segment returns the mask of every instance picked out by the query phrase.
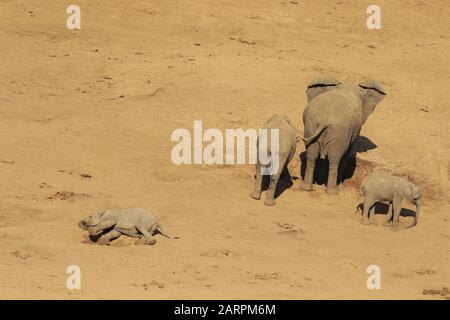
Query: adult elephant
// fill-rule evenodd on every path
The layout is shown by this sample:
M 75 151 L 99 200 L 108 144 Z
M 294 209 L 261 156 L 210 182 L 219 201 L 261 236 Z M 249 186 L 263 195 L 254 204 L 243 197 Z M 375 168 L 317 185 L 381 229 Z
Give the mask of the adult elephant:
M 312 191 L 313 178 L 316 160 L 319 156 L 323 159 L 328 158 L 329 164 L 327 190 L 328 194 L 338 194 L 337 184 L 341 182 L 347 158 L 348 152 L 358 137 L 362 126 L 378 104 L 387 95 L 381 86 L 373 80 L 365 81 L 357 85 L 348 85 L 342 84 L 334 78 L 325 76 L 312 80 L 307 89 L 307 97 L 308 103 L 303 113 L 304 131 L 304 140 L 306 148 L 306 172 L 300 188 L 306 191 Z M 338 168 L 342 159 L 341 170 Z

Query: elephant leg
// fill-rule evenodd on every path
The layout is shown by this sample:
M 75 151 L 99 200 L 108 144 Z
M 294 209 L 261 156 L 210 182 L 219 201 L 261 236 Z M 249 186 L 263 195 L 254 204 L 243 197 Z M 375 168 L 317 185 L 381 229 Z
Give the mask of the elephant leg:
M 337 185 L 337 180 L 338 170 L 340 159 L 340 157 L 334 156 L 329 157 L 329 168 L 327 186 L 327 193 L 332 194 L 338 194 L 339 192 Z
M 111 240 L 115 239 L 121 236 L 121 233 L 115 230 L 111 230 L 111 231 L 101 236 L 97 243 L 101 245 L 109 245 Z
M 393 205 L 391 201 L 389 204 L 388 214 L 387 212 L 385 223 L 384 221 L 383 225 L 386 226 L 390 226 L 392 225 L 393 211 Z
M 156 243 L 156 239 L 153 238 L 152 234 L 154 231 L 154 229 L 149 231 L 152 231 L 150 232 L 144 227 L 146 226 L 140 225 L 136 225 L 136 229 L 144 236 L 145 240 L 144 243 L 148 245 L 153 245 Z M 143 239 L 141 238 L 134 243 L 138 244 L 143 244 L 142 241 Z
M 303 181 L 301 182 L 300 189 L 306 191 L 312 191 L 313 189 L 312 185 L 313 183 L 314 173 L 316 162 L 317 157 L 318 159 L 319 151 L 319 146 L 317 142 L 314 142 L 307 147 L 306 153 L 306 160 L 307 164 L 306 168 L 305 177 Z
M 101 231 L 112 228 L 117 222 L 118 221 L 111 220 L 107 220 L 105 221 L 101 221 L 97 226 L 88 228 L 89 235 L 93 235 L 92 236 L 100 232 Z
M 361 224 L 368 225 L 370 225 L 370 222 L 369 213 L 376 202 L 374 199 L 367 197 L 365 197 L 364 202 L 363 216 L 362 217 Z
M 267 191 L 266 197 L 264 203 L 264 204 L 268 206 L 272 206 L 276 204 L 275 198 L 274 198 L 277 185 L 281 174 L 280 173 L 276 173 L 276 174 L 270 176 L 270 183 L 269 187 Z
M 135 229 L 125 229 L 117 228 L 117 232 L 118 231 L 121 233 L 130 237 L 136 238 L 140 238 L 143 236 Z
M 288 166 L 293 157 L 295 153 L 296 148 L 293 148 L 289 154 L 285 162 L 283 170 L 281 175 L 281 179 L 285 179 L 289 181 L 291 181 L 291 175 L 289 171 Z
M 261 168 L 259 164 L 257 164 L 256 167 L 256 177 L 254 185 L 254 189 L 253 192 L 250 193 L 250 197 L 256 200 L 259 200 L 261 197 L 262 179 L 261 171 L 260 168 Z
M 343 183 L 344 179 L 345 168 L 346 168 L 349 158 L 350 160 L 350 156 L 349 152 L 348 152 L 343 155 L 338 172 L 337 183 L 338 185 Z
M 401 208 L 401 204 L 402 200 L 400 196 L 398 195 L 394 195 L 393 204 L 393 223 L 392 225 L 394 230 L 398 230 L 399 216 L 400 216 Z
M 278 182 L 286 164 L 287 156 L 280 155 L 279 164 L 278 170 L 270 176 L 270 183 L 266 196 L 264 203 L 265 205 L 272 206 L 276 204 L 275 198 L 275 194 Z

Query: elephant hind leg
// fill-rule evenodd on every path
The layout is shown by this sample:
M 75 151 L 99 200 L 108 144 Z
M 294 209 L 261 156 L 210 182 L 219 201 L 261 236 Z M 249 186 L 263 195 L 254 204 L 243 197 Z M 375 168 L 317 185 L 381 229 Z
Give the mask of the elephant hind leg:
M 329 157 L 329 168 L 327 186 L 327 193 L 332 194 L 338 194 L 339 190 L 337 186 L 338 172 L 339 167 L 340 157 L 334 156 L 333 157 Z
M 266 197 L 264 203 L 264 204 L 268 206 L 272 206 L 276 204 L 275 195 L 276 188 L 279 180 L 280 174 L 278 173 L 271 176 L 270 177 L 270 183 L 269 187 L 267 191 Z
M 137 225 L 136 228 L 144 237 L 145 239 L 145 244 L 152 245 L 156 243 L 156 239 L 154 239 L 152 235 L 154 231 L 157 227 L 157 225 L 153 227 L 150 231 L 146 229 L 147 228 L 143 225 Z M 142 244 L 142 242 L 138 240 L 136 244 Z
M 307 148 L 306 153 L 306 169 L 305 176 L 302 182 L 301 181 L 300 189 L 306 191 L 311 191 L 313 190 L 312 183 L 313 185 L 315 167 L 316 165 L 316 161 L 319 155 L 319 146 L 318 142 L 315 142 L 310 144 Z
M 344 154 L 340 162 L 338 170 L 337 184 L 339 185 L 343 183 L 344 181 L 346 169 L 347 166 L 351 157 L 352 157 L 350 153 L 351 152 L 348 152 Z
M 394 230 L 398 230 L 398 226 L 401 209 L 401 204 L 402 200 L 400 196 L 398 195 L 394 195 L 393 204 L 393 218 L 392 225 Z
M 262 177 L 260 167 L 261 169 L 260 165 L 257 164 L 256 167 L 256 176 L 254 186 L 254 191 L 249 194 L 252 199 L 258 200 L 261 198 L 262 184 Z
M 362 218 L 361 223 L 365 225 L 369 225 L 370 223 L 369 213 L 374 206 L 376 202 L 374 199 L 365 197 L 364 201 L 364 205 Z
M 276 171 L 270 177 L 270 183 L 266 196 L 264 203 L 266 205 L 271 206 L 275 205 L 276 201 L 275 200 L 275 194 L 278 183 L 281 175 L 285 168 L 287 159 L 289 157 L 286 155 L 281 155 L 280 153 L 279 158 L 279 165 Z

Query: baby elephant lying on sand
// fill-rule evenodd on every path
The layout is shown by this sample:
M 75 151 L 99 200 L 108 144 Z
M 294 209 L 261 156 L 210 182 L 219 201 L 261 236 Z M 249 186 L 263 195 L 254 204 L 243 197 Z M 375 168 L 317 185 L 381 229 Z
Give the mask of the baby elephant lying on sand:
M 156 217 L 151 214 L 148 210 L 141 208 L 128 208 L 124 209 L 109 210 L 93 214 L 79 222 L 79 226 L 83 229 L 88 231 L 90 238 L 94 241 L 98 239 L 97 243 L 104 245 L 108 245 L 110 241 L 117 238 L 123 234 L 131 237 L 138 238 L 135 243 L 153 245 L 157 241 L 152 237 L 156 232 L 168 238 L 172 238 L 162 230 L 159 222 Z
M 384 226 L 390 226 L 392 221 L 392 225 L 394 229 L 397 229 L 401 210 L 402 199 L 405 199 L 416 205 L 416 211 L 413 224 L 407 228 L 417 225 L 421 204 L 421 191 L 416 185 L 404 178 L 392 175 L 385 172 L 376 172 L 366 176 L 361 184 L 361 192 L 364 197 L 364 207 L 363 211 L 362 224 L 370 224 L 369 213 L 377 202 L 385 202 L 389 204 L 389 209 Z

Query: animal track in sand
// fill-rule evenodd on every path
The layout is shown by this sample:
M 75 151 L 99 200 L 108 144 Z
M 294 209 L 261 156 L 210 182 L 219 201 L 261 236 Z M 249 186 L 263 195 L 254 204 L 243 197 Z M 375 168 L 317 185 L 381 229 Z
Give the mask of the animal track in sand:
M 237 254 L 228 249 L 219 249 L 217 250 L 212 250 L 203 252 L 199 255 L 202 257 L 225 257 L 236 256 Z
M 424 295 L 440 296 L 441 297 L 445 299 L 450 300 L 450 291 L 448 287 L 444 287 L 441 289 L 424 289 L 422 293 Z
M 47 197 L 47 199 L 52 200 L 61 200 L 74 201 L 76 200 L 90 198 L 91 196 L 85 193 L 79 193 L 68 191 L 59 191 L 54 194 L 54 195 Z
M 278 280 L 280 277 L 279 273 L 275 272 L 270 272 L 272 273 L 259 273 L 254 275 L 254 278 L 258 280 Z

